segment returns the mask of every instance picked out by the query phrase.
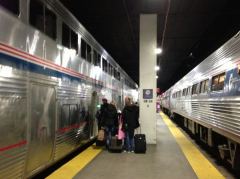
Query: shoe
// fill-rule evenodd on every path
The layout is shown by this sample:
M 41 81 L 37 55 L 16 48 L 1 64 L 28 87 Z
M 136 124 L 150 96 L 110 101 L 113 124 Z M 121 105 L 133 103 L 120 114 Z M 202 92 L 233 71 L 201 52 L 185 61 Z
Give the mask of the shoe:
M 126 153 L 128 151 L 124 150 L 122 151 Z
M 131 150 L 131 153 L 134 153 L 134 150 Z

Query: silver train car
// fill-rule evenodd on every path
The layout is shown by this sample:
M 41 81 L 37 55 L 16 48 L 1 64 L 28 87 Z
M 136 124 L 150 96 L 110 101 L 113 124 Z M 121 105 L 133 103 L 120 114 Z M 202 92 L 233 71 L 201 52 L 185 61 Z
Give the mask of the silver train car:
M 231 164 L 234 169 L 240 169 L 240 119 L 240 56 L 240 33 L 238 33 L 208 57 L 163 94 L 161 97 L 161 107 L 163 111 L 173 117 L 176 121 L 187 129 L 198 138 L 207 144 L 212 148 L 215 148 L 221 158 Z
M 92 140 L 96 136 L 97 128 L 95 114 L 98 106 L 101 102 L 101 98 L 106 98 L 110 101 L 115 101 L 118 109 L 122 109 L 124 96 L 132 96 L 136 101 L 138 97 L 137 85 L 121 68 L 105 50 L 63 5 L 57 0 L 0 0 L 0 7 L 0 119 L 0 178 L 27 178 L 32 176 L 65 156 L 80 146 Z

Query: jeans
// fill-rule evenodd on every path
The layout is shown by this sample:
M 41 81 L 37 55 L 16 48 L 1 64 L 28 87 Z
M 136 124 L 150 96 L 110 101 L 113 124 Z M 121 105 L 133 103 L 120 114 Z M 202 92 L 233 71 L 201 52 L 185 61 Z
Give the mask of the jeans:
M 134 149 L 134 131 L 126 131 L 125 134 L 125 138 L 124 142 L 125 148 L 127 151 L 133 151 Z
M 110 144 L 111 137 L 114 132 L 114 126 L 107 126 L 105 127 L 106 137 L 106 146 L 108 147 Z

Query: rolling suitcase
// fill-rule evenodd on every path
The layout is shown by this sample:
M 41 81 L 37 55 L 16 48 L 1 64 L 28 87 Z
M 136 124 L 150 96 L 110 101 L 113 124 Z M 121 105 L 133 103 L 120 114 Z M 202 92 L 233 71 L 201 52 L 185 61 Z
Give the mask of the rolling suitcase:
M 145 134 L 135 134 L 134 137 L 135 150 L 133 151 L 136 153 L 146 153 L 146 139 Z
M 117 136 L 112 136 L 110 140 L 110 143 L 108 147 L 108 150 L 112 152 L 122 152 L 122 147 L 123 143 L 121 139 L 120 141 Z

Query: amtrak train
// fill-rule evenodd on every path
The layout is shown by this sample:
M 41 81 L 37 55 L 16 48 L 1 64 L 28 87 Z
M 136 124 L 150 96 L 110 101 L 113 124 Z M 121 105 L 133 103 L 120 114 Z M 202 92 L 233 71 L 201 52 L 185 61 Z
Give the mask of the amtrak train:
M 173 117 L 176 121 L 187 129 L 198 138 L 207 144 L 212 148 L 217 150 L 221 158 L 231 164 L 232 168 L 236 169 L 240 169 L 240 88 L 240 33 L 238 33 L 229 40 L 181 79 L 169 89 L 161 96 L 161 107 L 163 111 Z
M 0 127 L 0 178 L 27 178 L 32 176 L 65 156 L 80 146 L 94 139 L 97 132 L 97 128 L 95 114 L 102 98 L 106 98 L 110 101 L 115 101 L 118 109 L 122 109 L 124 96 L 130 96 L 136 101 L 138 97 L 138 86 L 121 68 L 107 52 L 64 6 L 57 0 L 0 0 L 0 7 Z

